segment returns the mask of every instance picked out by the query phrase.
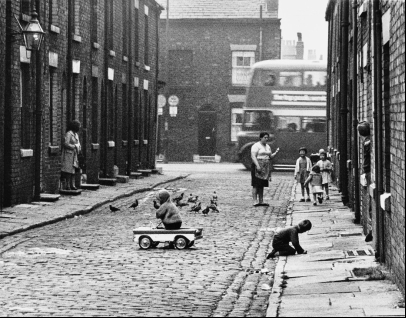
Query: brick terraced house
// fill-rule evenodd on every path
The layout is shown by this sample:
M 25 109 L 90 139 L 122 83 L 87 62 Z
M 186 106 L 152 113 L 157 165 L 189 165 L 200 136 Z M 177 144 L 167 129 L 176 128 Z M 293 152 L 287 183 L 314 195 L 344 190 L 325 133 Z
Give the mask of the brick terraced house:
M 166 153 L 165 159 L 172 161 L 189 161 L 204 157 L 214 159 L 221 157 L 221 161 L 235 161 L 237 157 L 237 136 L 242 124 L 241 117 L 249 71 L 252 64 L 261 60 L 280 58 L 281 42 L 280 20 L 278 18 L 278 0 L 192 0 L 169 0 L 169 24 L 167 37 L 167 11 L 162 11 L 160 23 L 160 45 L 161 65 L 160 80 L 166 83 L 165 89 L 159 92 L 167 98 L 175 95 L 174 102 L 178 101 L 176 116 L 171 116 L 168 105 L 162 108 L 163 114 L 160 118 L 160 128 L 158 152 L 162 154 Z M 167 8 L 167 0 L 157 0 L 163 7 Z
M 343 203 L 353 208 L 357 222 L 361 222 L 366 233 L 371 234 L 377 258 L 389 268 L 404 296 L 405 290 L 405 1 L 365 0 L 361 1 L 329 0 L 325 18 L 329 23 L 328 88 L 328 142 L 338 177 L 338 185 L 341 192 Z
M 156 102 L 158 79 L 158 24 L 162 7 L 153 0 L 0 0 L 0 68 L 2 76 L 0 80 L 0 205 L 5 206 L 31 202 L 35 192 L 57 193 L 59 188 L 61 157 L 61 143 L 69 120 L 78 119 L 82 124 L 80 136 L 85 162 L 83 169 L 89 183 L 98 183 L 100 177 L 113 177 L 116 165 L 121 175 L 128 175 L 140 168 L 155 168 L 157 111 Z M 20 34 L 15 34 L 19 29 L 19 22 L 23 27 L 30 21 L 33 8 L 37 11 L 40 23 L 46 34 L 39 53 L 27 52 Z

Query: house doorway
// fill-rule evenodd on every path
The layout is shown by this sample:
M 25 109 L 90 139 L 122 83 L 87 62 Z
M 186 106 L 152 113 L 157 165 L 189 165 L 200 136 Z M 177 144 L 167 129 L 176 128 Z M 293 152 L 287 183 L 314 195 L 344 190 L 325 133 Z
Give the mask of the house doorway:
M 217 113 L 210 105 L 206 105 L 201 108 L 199 112 L 199 118 L 198 123 L 199 121 L 198 132 L 198 150 L 200 156 L 214 156 L 216 152 L 216 141 Z

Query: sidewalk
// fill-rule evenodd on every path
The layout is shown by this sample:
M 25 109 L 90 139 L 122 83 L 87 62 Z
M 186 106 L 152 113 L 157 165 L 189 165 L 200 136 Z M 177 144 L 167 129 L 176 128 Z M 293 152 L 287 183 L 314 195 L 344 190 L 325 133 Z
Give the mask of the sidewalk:
M 365 242 L 365 237 L 362 233 L 362 226 L 353 223 L 354 216 L 350 209 L 342 205 L 340 195 L 336 188 L 330 188 L 330 200 L 314 206 L 310 203 L 300 203 L 301 193 L 300 185 L 295 185 L 292 192 L 292 202 L 288 209 L 286 226 L 294 225 L 307 218 L 313 223 L 312 231 L 300 235 L 300 244 L 309 254 L 284 257 L 279 257 L 275 272 L 275 279 L 266 317 L 354 317 L 405 316 L 405 309 L 398 306 L 404 302 L 401 292 L 390 280 L 366 280 L 366 276 L 356 278 L 352 271 L 355 268 L 362 268 L 375 267 L 379 265 L 375 260 L 373 248 Z
M 0 213 L 0 239 L 14 234 L 50 224 L 79 215 L 86 214 L 99 207 L 107 203 L 142 192 L 150 191 L 154 188 L 160 185 L 186 177 L 187 176 L 169 172 L 164 172 L 164 174 L 153 174 L 142 179 L 130 179 L 129 183 L 119 183 L 115 186 L 100 186 L 100 189 L 95 191 L 87 190 L 82 190 L 82 194 L 75 196 L 71 196 L 61 195 L 58 201 L 52 202 L 34 202 L 31 204 L 22 204 L 11 207 L 5 208 Z

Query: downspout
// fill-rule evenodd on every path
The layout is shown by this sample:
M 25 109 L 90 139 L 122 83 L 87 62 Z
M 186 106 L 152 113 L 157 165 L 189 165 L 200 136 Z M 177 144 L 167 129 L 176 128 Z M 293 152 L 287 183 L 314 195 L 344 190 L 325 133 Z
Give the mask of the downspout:
M 128 54 L 128 65 L 127 96 L 128 118 L 127 152 L 127 175 L 131 177 L 132 159 L 132 143 L 133 145 L 132 138 L 132 119 L 133 115 L 132 108 L 133 107 L 132 100 L 133 85 L 132 68 L 133 56 L 132 51 L 133 53 L 132 42 L 132 30 L 136 30 L 133 27 L 133 23 L 132 16 L 131 12 L 135 12 L 135 9 L 131 10 L 132 6 L 130 3 L 129 7 L 130 11 L 129 16 L 129 24 L 130 26 L 128 34 L 127 32 L 128 48 L 127 46 Z
M 156 67 L 155 88 L 155 117 L 156 115 L 155 122 L 155 155 L 158 151 L 159 134 L 158 136 L 159 129 L 159 125 L 158 104 L 158 88 L 159 66 L 159 26 L 161 10 L 159 6 L 157 6 L 156 17 L 156 59 L 155 63 Z M 154 168 L 156 168 L 156 160 L 154 160 Z
M 260 30 L 259 51 L 259 61 L 262 61 L 263 57 L 263 23 L 263 8 L 261 4 L 260 9 Z
M 349 15 L 349 0 L 342 0 L 343 7 L 341 25 L 342 32 L 340 66 L 341 64 L 340 79 L 341 102 L 340 113 L 341 122 L 340 133 L 340 171 L 341 195 L 342 201 L 344 205 L 347 205 L 349 201 L 348 194 L 348 184 L 347 161 L 348 157 L 347 142 L 347 125 L 348 103 L 348 93 L 347 89 L 348 77 L 348 37 Z
M 67 34 L 68 32 L 67 39 L 68 39 L 67 44 L 67 77 L 68 77 L 67 81 L 66 94 L 67 94 L 66 99 L 67 110 L 66 108 L 67 115 L 66 119 L 69 123 L 72 119 L 72 109 L 71 104 L 72 96 L 71 98 L 72 88 L 71 90 L 73 76 L 72 63 L 72 29 L 73 22 L 72 24 L 73 14 L 73 8 L 72 1 L 70 0 L 68 2 L 68 21 Z
M 353 155 L 354 182 L 354 199 L 355 221 L 356 223 L 360 223 L 361 214 L 360 213 L 360 179 L 359 175 L 358 138 L 357 128 L 358 124 L 358 117 L 357 119 L 358 112 L 357 99 L 358 95 L 357 86 L 357 67 L 358 63 L 357 58 L 358 30 L 357 11 L 357 0 L 353 0 L 353 7 L 352 5 L 353 13 L 353 55 L 352 59 L 353 63 L 352 88 L 352 107 L 353 129 L 354 139 L 353 144 L 354 148 Z
M 35 112 L 36 116 L 35 133 L 35 180 L 34 201 L 40 201 L 41 185 L 41 176 L 42 142 L 42 77 L 42 56 L 41 47 L 35 52 L 36 56 L 35 60 L 36 64 L 36 107 Z M 41 22 L 41 1 L 37 0 L 36 2 L 38 10 L 38 21 Z M 45 42 L 44 45 L 45 48 Z
M 331 47 L 332 39 L 332 31 L 331 14 L 329 14 L 329 17 L 325 17 L 328 19 L 328 52 L 327 73 L 327 103 L 326 112 L 327 128 L 327 132 L 326 136 L 327 144 L 330 145 L 330 135 L 331 107 L 331 69 L 332 61 L 331 63 L 332 57 Z
M 380 197 L 383 193 L 383 181 L 382 183 L 383 176 L 382 161 L 382 113 L 382 61 L 381 14 L 379 6 L 379 0 L 373 0 L 373 24 L 374 28 L 373 32 L 374 68 L 373 72 L 374 82 L 374 131 L 375 173 L 375 179 L 376 189 L 375 198 L 376 218 L 377 222 L 376 226 L 377 232 L 377 253 L 381 263 L 385 261 L 384 222 L 384 214 L 380 206 Z

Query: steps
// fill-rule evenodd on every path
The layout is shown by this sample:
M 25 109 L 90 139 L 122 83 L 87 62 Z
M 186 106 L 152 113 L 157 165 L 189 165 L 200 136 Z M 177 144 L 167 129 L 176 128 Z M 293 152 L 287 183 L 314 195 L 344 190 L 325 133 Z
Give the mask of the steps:
M 193 155 L 193 162 L 196 163 L 220 163 L 221 159 L 221 156 L 216 155 L 212 156 L 207 156 Z

